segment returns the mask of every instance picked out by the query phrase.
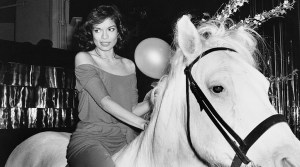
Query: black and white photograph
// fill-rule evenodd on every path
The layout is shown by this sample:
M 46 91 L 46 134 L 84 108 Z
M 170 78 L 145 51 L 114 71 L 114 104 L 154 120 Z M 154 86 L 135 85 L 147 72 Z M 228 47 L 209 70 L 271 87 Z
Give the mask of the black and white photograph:
M 296 0 L 0 0 L 0 167 L 300 167 L 300 84 L 299 80 L 300 58 L 300 2 Z

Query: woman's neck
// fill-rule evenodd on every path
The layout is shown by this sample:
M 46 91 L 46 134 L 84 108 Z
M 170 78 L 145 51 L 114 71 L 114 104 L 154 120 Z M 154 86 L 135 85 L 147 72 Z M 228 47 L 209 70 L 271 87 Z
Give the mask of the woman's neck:
M 95 48 L 95 50 L 96 56 L 97 56 L 102 59 L 109 60 L 113 61 L 114 60 L 116 59 L 116 55 L 113 49 L 108 51 L 103 51 L 99 49 Z

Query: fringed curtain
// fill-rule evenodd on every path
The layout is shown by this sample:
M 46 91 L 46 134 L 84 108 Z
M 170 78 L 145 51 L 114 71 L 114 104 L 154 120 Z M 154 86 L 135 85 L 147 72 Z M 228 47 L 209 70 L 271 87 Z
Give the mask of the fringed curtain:
M 11 63 L 0 62 L 0 129 L 32 128 L 67 128 L 72 127 L 76 124 L 77 118 L 77 95 L 74 88 L 75 82 L 74 84 L 75 79 L 73 70 L 59 67 L 29 65 L 11 62 Z

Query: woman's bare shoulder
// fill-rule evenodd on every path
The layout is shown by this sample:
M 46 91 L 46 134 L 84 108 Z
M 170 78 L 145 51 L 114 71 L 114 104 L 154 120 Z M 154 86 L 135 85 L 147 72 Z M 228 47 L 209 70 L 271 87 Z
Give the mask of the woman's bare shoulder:
M 129 59 L 125 58 L 122 57 L 122 61 L 128 70 L 129 71 L 132 73 L 135 73 L 136 69 L 135 70 L 135 65 L 133 61 Z
M 91 56 L 88 52 L 78 52 L 75 57 L 75 67 L 76 67 L 82 64 L 92 64 L 93 66 L 93 60 Z

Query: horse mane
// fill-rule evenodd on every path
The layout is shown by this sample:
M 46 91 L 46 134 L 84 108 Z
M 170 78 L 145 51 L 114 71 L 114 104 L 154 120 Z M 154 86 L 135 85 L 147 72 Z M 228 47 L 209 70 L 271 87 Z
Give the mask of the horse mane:
M 202 38 L 201 45 L 202 51 L 212 48 L 217 47 L 228 47 L 233 49 L 237 51 L 248 63 L 258 69 L 263 60 L 263 56 L 259 50 L 266 48 L 266 44 L 261 36 L 252 28 L 246 24 L 239 26 L 231 26 L 236 24 L 232 19 L 229 18 L 223 21 L 220 21 L 216 19 L 202 20 L 194 20 L 193 22 L 197 29 L 199 34 Z M 174 33 L 175 35 L 173 43 L 174 47 L 178 50 L 177 41 L 177 31 L 175 28 Z
M 252 28 L 245 26 L 247 25 L 231 28 L 227 28 L 234 24 L 234 20 L 228 19 L 226 21 L 222 22 L 215 20 L 210 20 L 201 24 L 198 28 L 199 34 L 203 36 L 203 37 L 207 39 L 204 43 L 208 48 L 224 46 L 222 47 L 229 47 L 236 50 L 248 63 L 257 68 L 258 68 L 260 60 L 261 54 L 258 48 L 258 44 L 264 44 L 262 37 Z

